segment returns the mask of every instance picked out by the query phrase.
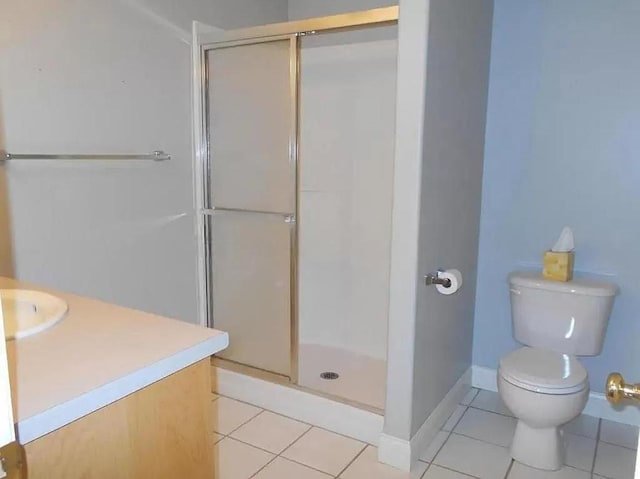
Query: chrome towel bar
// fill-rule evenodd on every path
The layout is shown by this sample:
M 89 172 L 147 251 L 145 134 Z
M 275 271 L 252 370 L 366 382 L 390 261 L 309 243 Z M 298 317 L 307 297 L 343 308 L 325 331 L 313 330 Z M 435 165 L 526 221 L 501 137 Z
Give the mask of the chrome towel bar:
M 6 152 L 0 156 L 0 161 L 5 160 L 145 160 L 162 161 L 171 159 L 170 155 L 161 150 L 156 150 L 149 154 L 38 154 L 15 154 Z

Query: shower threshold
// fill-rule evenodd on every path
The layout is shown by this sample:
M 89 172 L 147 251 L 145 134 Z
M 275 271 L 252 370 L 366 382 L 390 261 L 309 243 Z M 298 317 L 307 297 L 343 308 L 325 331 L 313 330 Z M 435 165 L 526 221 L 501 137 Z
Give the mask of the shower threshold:
M 319 364 L 313 360 L 318 356 L 308 355 L 305 359 L 301 354 L 300 365 L 305 367 L 300 369 L 299 383 L 295 384 L 290 378 L 254 367 L 249 366 L 215 356 L 211 358 L 212 372 L 212 384 L 216 384 L 215 371 L 219 368 L 280 385 L 351 406 L 380 415 L 384 415 L 384 391 L 386 368 L 381 368 L 376 364 L 378 372 L 383 371 L 377 375 L 378 385 L 382 379 L 381 390 L 378 394 L 371 394 L 371 386 L 376 382 L 370 382 L 368 387 L 359 394 L 354 394 L 354 390 L 357 390 L 357 385 L 348 386 L 346 381 L 351 377 L 349 373 L 343 378 L 343 372 L 339 372 L 341 380 L 323 380 L 318 375 L 322 372 L 314 365 Z M 301 350 L 319 353 L 313 348 L 304 348 L 310 345 L 301 345 Z M 330 387 L 320 383 L 337 383 Z M 362 378 L 371 378 L 373 375 L 366 375 Z M 318 378 L 310 378 L 314 373 Z M 376 398 L 375 404 L 371 399 Z

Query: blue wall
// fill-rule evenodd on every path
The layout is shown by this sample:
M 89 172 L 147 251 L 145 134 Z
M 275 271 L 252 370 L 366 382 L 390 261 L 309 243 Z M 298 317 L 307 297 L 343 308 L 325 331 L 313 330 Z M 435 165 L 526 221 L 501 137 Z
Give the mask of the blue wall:
M 573 226 L 577 239 L 576 270 L 588 274 L 607 275 L 621 286 L 621 294 L 617 299 L 601 356 L 585 359 L 593 390 L 602 391 L 606 374 L 619 369 L 632 381 L 640 381 L 640 2 L 636 0 L 496 0 L 490 78 L 474 339 L 474 364 L 496 369 L 500 356 L 518 346 L 512 338 L 506 277 L 511 270 L 522 268 L 539 268 L 542 251 L 551 246 L 563 225 Z

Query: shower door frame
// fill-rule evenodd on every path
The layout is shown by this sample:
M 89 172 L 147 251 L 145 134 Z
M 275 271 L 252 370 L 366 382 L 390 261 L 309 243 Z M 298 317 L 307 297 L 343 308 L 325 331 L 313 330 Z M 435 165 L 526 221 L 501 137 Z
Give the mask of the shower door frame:
M 196 223 L 198 245 L 198 312 L 200 325 L 213 327 L 212 265 L 211 234 L 208 218 L 216 210 L 211 207 L 209 118 L 208 91 L 209 82 L 207 52 L 214 49 L 255 44 L 288 39 L 292 42 L 290 65 L 290 83 L 293 119 L 289 147 L 289 155 L 294 171 L 294 195 L 295 203 L 290 245 L 290 320 L 290 375 L 287 379 L 290 384 L 302 389 L 309 389 L 298 385 L 298 344 L 299 340 L 298 293 L 299 164 L 298 157 L 299 134 L 300 50 L 299 37 L 315 34 L 366 29 L 366 28 L 397 25 L 399 14 L 399 6 L 394 6 L 363 11 L 227 31 L 198 32 L 194 26 L 192 52 L 193 56 L 194 92 L 194 198 L 197 216 Z M 258 371 L 266 374 L 268 379 L 276 379 L 284 377 L 277 373 L 223 359 L 223 361 L 235 364 L 245 372 Z M 330 396 L 342 402 L 351 402 L 343 398 Z M 327 395 L 312 389 L 313 394 Z
M 298 34 L 283 34 L 265 37 L 234 39 L 207 44 L 204 50 L 203 69 L 205 74 L 204 103 L 203 113 L 206 138 L 206 158 L 204 176 L 204 192 L 202 214 L 211 217 L 216 211 L 241 212 L 279 216 L 290 225 L 289 252 L 290 269 L 289 274 L 289 313 L 290 317 L 289 332 L 290 336 L 289 367 L 289 375 L 286 376 L 278 372 L 238 362 L 228 358 L 219 358 L 225 361 L 264 372 L 293 382 L 297 380 L 297 323 L 297 246 L 298 196 L 297 192 L 298 176 L 298 135 L 299 47 Z M 291 122 L 289 134 L 288 157 L 293 173 L 293 208 L 292 215 L 287 212 L 272 212 L 252 210 L 236 210 L 228 208 L 217 208 L 210 204 L 213 190 L 211 183 L 210 168 L 211 158 L 210 154 L 209 121 L 210 117 L 208 88 L 209 84 L 209 64 L 207 53 L 212 50 L 254 45 L 288 40 L 290 49 L 289 64 L 289 100 L 291 104 Z M 208 220 L 203 225 L 206 244 L 205 260 L 207 298 L 205 326 L 214 328 L 213 301 L 213 288 L 211 284 L 213 271 L 212 264 L 213 260 L 212 241 Z

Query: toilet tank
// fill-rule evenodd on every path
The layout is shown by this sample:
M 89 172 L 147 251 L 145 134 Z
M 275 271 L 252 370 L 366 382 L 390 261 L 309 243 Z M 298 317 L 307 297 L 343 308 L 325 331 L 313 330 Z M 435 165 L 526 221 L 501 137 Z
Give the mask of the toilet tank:
M 514 272 L 509 275 L 509 281 L 513 330 L 514 339 L 525 345 L 549 349 L 559 352 L 581 356 L 594 356 L 601 352 L 608 322 L 618 287 L 612 283 L 582 279 L 561 282 L 544 279 L 538 272 Z

